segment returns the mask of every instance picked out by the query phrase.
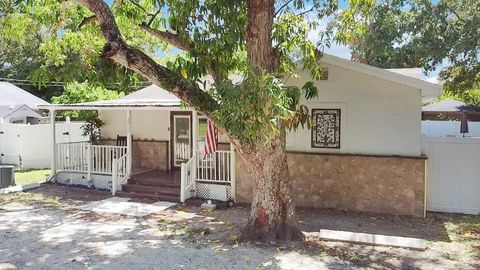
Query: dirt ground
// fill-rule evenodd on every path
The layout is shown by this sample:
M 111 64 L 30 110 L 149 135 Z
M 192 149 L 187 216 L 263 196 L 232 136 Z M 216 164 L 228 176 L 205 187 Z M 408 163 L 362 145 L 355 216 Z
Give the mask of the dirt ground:
M 247 221 L 249 210 L 248 206 L 238 205 L 222 210 L 206 211 L 192 204 L 183 205 L 155 214 L 140 218 L 75 210 L 74 206 L 111 197 L 107 192 L 52 185 L 46 185 L 30 192 L 4 195 L 0 196 L 0 268 L 33 269 L 331 269 L 480 269 L 480 217 L 474 216 L 429 213 L 425 219 L 332 210 L 298 209 L 299 228 L 307 234 L 307 241 L 286 246 L 279 243 L 274 246 L 261 246 L 255 243 L 238 243 L 238 233 Z M 422 238 L 428 240 L 427 251 L 417 251 L 407 249 L 321 241 L 314 234 L 321 229 L 330 229 Z

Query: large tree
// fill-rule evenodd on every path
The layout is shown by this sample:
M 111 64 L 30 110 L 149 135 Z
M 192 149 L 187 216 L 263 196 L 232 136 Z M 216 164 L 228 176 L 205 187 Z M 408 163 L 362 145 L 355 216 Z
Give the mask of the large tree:
M 42 23 L 54 25 L 59 30 L 41 46 L 49 64 L 61 68 L 70 56 L 65 49 L 73 50 L 84 61 L 83 68 L 91 72 L 96 71 L 90 60 L 98 58 L 112 60 L 121 66 L 138 74 L 174 94 L 184 101 L 186 105 L 197 110 L 215 122 L 217 126 L 227 134 L 253 175 L 253 199 L 250 219 L 242 234 L 245 238 L 269 242 L 277 239 L 286 240 L 303 239 L 303 234 L 296 228 L 295 211 L 285 151 L 285 129 L 311 124 L 308 109 L 299 103 L 302 94 L 307 98 L 315 97 L 317 89 L 311 81 L 300 87 L 284 86 L 281 79 L 286 76 L 296 76 L 298 63 L 310 72 L 313 81 L 322 75 L 318 61 L 321 56 L 316 47 L 307 37 L 310 30 L 316 27 L 319 19 L 337 12 L 355 13 L 355 10 L 373 5 L 373 0 L 354 1 L 346 8 L 339 11 L 337 1 L 265 0 L 200 0 L 190 1 L 168 0 L 119 0 L 115 1 L 91 0 L 73 0 L 60 3 L 53 0 L 41 0 L 31 4 L 30 9 L 50 13 L 47 17 L 40 12 L 26 12 Z M 227 78 L 233 71 L 244 73 L 244 80 L 239 84 L 234 84 Z M 202 90 L 203 78 L 209 74 L 214 81 L 213 88 L 208 91 Z M 161 59 L 166 52 L 172 52 L 177 56 L 171 59 Z

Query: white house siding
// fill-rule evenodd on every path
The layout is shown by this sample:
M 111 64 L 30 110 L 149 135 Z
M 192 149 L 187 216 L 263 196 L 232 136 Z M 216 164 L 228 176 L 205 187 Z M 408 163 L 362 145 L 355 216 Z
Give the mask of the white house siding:
M 340 149 L 311 148 L 311 130 L 301 128 L 295 132 L 289 133 L 287 139 L 287 149 L 292 151 L 309 152 L 324 152 L 359 154 L 386 155 L 421 156 L 421 94 L 420 90 L 366 75 L 332 65 L 325 65 L 328 69 L 329 77 L 327 81 L 317 81 L 316 84 L 319 90 L 319 97 L 313 100 L 301 100 L 311 109 L 325 109 L 329 108 L 341 109 L 341 124 Z M 154 110 L 132 110 L 132 132 L 135 139 L 170 140 L 170 113 L 166 111 Z M 103 137 L 115 139 L 117 135 L 126 135 L 126 111 L 101 111 L 100 116 L 106 123 L 103 129 Z M 307 81 L 311 79 L 308 73 L 300 72 L 300 77 L 288 79 L 285 84 L 302 86 Z
M 132 110 L 132 133 L 135 140 L 144 140 L 170 141 L 170 111 L 164 110 Z M 107 139 L 116 139 L 117 134 L 123 136 L 126 134 L 126 111 L 122 110 L 123 111 L 117 110 L 113 111 L 104 110 L 106 111 L 99 111 L 99 117 L 106 123 L 102 129 L 102 136 Z M 220 132 L 219 137 L 219 143 L 229 143 L 228 137 Z M 199 140 L 202 140 L 204 134 L 199 134 Z M 203 149 L 203 143 L 199 143 L 199 149 Z
M 360 154 L 389 155 L 420 156 L 421 152 L 421 94 L 420 90 L 376 78 L 331 65 L 325 65 L 328 69 L 328 81 L 317 81 L 316 84 L 319 90 L 318 98 L 311 100 L 301 100 L 311 109 L 336 108 L 341 110 L 341 149 L 320 149 L 311 147 L 311 130 L 301 128 L 296 132 L 290 133 L 287 138 L 287 149 L 292 151 L 311 152 L 326 152 Z M 302 86 L 305 82 L 311 80 L 308 73 L 300 72 L 300 77 L 287 79 L 285 84 Z
M 151 110 L 132 110 L 132 134 L 135 139 L 145 140 L 170 141 L 170 115 L 169 111 Z M 126 136 L 126 111 L 121 111 L 99 111 L 99 117 L 105 122 L 105 126 L 102 129 L 102 136 L 106 138 L 116 139 L 117 135 Z

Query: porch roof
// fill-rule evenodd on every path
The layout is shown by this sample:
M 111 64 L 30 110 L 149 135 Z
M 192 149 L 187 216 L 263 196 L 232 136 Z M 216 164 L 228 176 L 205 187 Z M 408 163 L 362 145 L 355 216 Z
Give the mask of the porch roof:
M 39 109 L 60 110 L 115 110 L 130 109 L 162 108 L 166 109 L 171 108 L 178 108 L 181 104 L 181 100 L 174 95 L 156 85 L 151 85 L 147 87 L 137 91 L 118 99 L 79 103 L 67 104 L 56 104 L 40 105 Z

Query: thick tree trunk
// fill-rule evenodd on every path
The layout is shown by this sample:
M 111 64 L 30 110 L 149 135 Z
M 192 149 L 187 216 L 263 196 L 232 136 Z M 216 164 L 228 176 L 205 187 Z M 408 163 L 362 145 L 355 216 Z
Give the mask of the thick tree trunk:
M 290 181 L 285 149 L 285 136 L 284 127 L 279 127 L 283 132 L 268 148 L 261 141 L 257 145 L 247 148 L 239 147 L 240 155 L 250 168 L 253 175 L 253 197 L 250 220 L 242 232 L 242 238 L 255 241 L 259 241 L 268 243 L 277 240 L 303 240 L 305 235 L 296 227 L 295 212 L 295 206 L 292 198 Z M 248 17 L 246 38 L 247 56 L 249 64 L 259 66 L 268 72 L 273 73 L 277 72 L 279 67 L 279 56 L 272 46 L 272 32 L 274 16 L 274 0 L 247 0 L 247 13 Z
M 268 72 L 274 72 L 278 71 L 279 63 L 279 58 L 272 46 L 272 31 L 274 15 L 274 0 L 247 0 L 247 16 L 248 16 L 246 37 L 247 57 L 250 65 L 256 65 L 261 67 Z
M 295 240 L 303 240 L 304 236 L 301 231 L 297 229 L 295 217 L 295 206 L 292 198 L 289 174 L 284 143 L 284 135 L 273 142 L 271 147 L 266 147 L 261 143 L 245 151 L 239 150 L 240 154 L 251 170 L 253 178 L 253 197 L 250 220 L 242 232 L 242 239 L 270 243 L 276 240 L 288 241 Z

